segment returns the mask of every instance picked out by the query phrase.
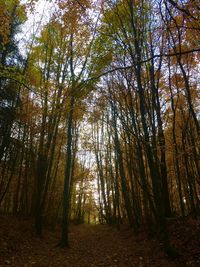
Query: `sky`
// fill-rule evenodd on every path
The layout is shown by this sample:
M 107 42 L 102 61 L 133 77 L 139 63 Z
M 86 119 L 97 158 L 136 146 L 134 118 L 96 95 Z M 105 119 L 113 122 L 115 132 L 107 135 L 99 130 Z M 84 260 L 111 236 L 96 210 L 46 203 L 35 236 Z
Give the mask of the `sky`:
M 21 51 L 24 56 L 27 52 L 27 48 L 32 41 L 35 37 L 39 36 L 42 26 L 46 24 L 51 16 L 52 13 L 54 8 L 54 1 L 48 0 L 38 0 L 33 10 L 29 10 L 27 14 L 27 21 L 23 24 L 22 31 L 18 34 L 18 38 Z M 21 0 L 21 3 L 27 3 L 27 0 Z

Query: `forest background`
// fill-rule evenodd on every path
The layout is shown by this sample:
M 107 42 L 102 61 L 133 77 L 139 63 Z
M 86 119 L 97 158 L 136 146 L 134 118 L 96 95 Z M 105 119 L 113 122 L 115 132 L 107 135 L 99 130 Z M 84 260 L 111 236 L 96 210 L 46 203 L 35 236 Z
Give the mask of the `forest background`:
M 45 225 L 55 228 L 58 223 L 62 225 L 60 246 L 69 246 L 68 227 L 70 221 L 77 223 L 105 223 L 119 227 L 123 223 L 128 223 L 136 233 L 141 228 L 152 234 L 158 233 L 167 254 L 173 256 L 177 254 L 171 245 L 167 222 L 169 218 L 189 216 L 199 217 L 200 189 L 200 126 L 199 121 L 200 103 L 199 98 L 200 22 L 199 1 L 145 0 L 94 1 L 86 0 L 69 1 L 65 0 L 47 2 L 48 15 L 40 21 L 26 34 L 26 20 L 31 17 L 34 24 L 34 12 L 38 12 L 38 1 L 0 0 L 0 173 L 0 208 L 2 213 L 8 213 L 35 218 L 36 233 L 40 236 Z

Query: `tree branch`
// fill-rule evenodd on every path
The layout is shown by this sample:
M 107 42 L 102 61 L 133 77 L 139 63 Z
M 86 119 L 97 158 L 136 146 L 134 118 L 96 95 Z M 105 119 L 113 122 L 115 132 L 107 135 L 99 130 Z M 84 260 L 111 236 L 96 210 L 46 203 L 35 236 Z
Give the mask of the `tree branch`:
M 184 55 L 189 54 L 195 52 L 200 52 L 200 48 L 195 48 L 195 49 L 184 51 L 174 53 L 164 54 L 159 54 L 152 56 L 154 57 L 147 58 L 147 59 L 140 62 L 141 64 L 146 63 L 152 60 L 152 59 L 164 57 L 171 57 L 179 55 Z M 134 64 L 130 65 L 122 67 L 117 67 L 104 72 L 96 76 L 86 80 L 85 82 L 98 79 L 106 75 L 114 72 L 120 70 L 125 70 L 130 69 L 134 67 Z
M 175 2 L 172 0 L 168 0 L 169 3 L 173 6 L 180 11 L 184 13 L 188 16 L 192 18 L 193 18 L 193 19 L 198 21 L 198 19 L 193 16 L 190 12 L 185 9 L 181 7 Z

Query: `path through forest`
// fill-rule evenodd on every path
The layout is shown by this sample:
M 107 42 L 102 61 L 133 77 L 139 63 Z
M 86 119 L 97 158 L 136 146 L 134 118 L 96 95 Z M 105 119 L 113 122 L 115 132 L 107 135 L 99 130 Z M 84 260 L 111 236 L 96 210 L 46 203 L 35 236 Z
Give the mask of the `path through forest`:
M 59 239 L 60 231 L 46 231 L 42 240 L 36 238 L 33 229 L 33 225 L 32 221 L 23 219 L 17 219 L 12 216 L 0 216 L 0 266 L 5 266 L 26 267 L 33 266 L 38 267 L 42 266 L 90 267 L 94 266 L 113 267 L 124 267 L 135 266 L 139 267 L 150 266 L 158 267 L 165 266 L 199 266 L 199 251 L 196 250 L 199 246 L 200 235 L 199 234 L 200 225 L 198 221 L 191 220 L 186 223 L 177 222 L 172 227 L 172 233 L 174 230 L 174 243 L 180 248 L 183 255 L 177 261 L 172 261 L 165 256 L 162 250 L 162 244 L 153 239 L 148 240 L 142 232 L 135 237 L 129 228 L 124 225 L 120 232 L 117 229 L 101 225 L 82 225 L 70 227 L 70 239 L 71 249 L 62 249 L 55 246 Z

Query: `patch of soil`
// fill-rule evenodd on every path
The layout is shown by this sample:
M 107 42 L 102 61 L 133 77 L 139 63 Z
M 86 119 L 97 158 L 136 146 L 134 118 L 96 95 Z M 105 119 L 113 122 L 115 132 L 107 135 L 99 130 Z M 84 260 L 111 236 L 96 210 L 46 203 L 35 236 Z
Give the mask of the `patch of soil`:
M 60 236 L 60 231 L 51 232 L 46 230 L 43 239 L 38 239 L 35 235 L 32 221 L 18 218 L 11 216 L 4 216 L 0 215 L 0 266 L 27 267 L 35 266 L 36 267 L 44 266 L 48 267 L 52 266 L 59 267 L 93 267 L 97 266 L 108 267 L 130 267 L 128 266 L 144 267 L 148 266 L 152 267 L 195 266 L 200 266 L 200 221 L 189 218 L 186 220 L 176 220 L 169 223 L 173 244 L 177 248 L 181 255 L 178 260 L 173 261 L 166 257 L 162 249 L 162 244 L 154 239 L 148 240 L 143 232 L 136 236 L 125 226 L 121 231 L 107 226 L 97 225 L 89 225 L 71 226 L 69 235 L 70 243 L 70 248 L 66 249 L 55 247 L 59 240 Z

